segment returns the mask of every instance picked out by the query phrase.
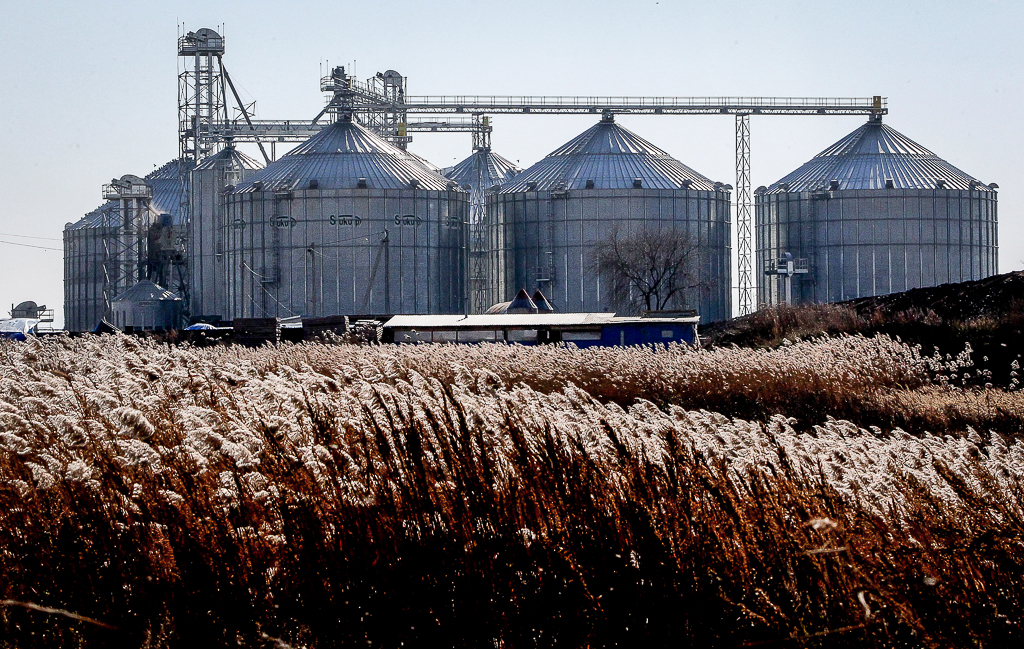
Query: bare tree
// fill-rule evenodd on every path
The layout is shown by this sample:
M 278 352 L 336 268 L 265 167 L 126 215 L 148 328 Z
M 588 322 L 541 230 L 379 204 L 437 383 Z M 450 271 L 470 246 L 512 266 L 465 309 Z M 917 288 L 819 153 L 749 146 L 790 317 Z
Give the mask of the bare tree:
M 699 269 L 704 253 L 696 238 L 687 232 L 676 228 L 665 229 L 643 228 L 624 234 L 617 228 L 595 245 L 594 268 L 610 286 L 610 293 L 616 304 L 635 310 L 663 310 L 672 305 L 681 308 L 686 306 L 686 294 L 688 290 L 701 288 Z

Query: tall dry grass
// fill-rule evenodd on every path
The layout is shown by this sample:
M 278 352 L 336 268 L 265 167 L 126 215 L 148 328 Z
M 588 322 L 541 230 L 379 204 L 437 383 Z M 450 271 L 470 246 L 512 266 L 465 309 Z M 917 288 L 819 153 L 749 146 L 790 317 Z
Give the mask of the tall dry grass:
M 575 385 L 600 401 L 627 406 L 639 398 L 651 401 L 661 407 L 676 406 L 720 412 L 732 417 L 764 421 L 777 414 L 797 419 L 796 426 L 804 430 L 828 417 L 856 420 L 863 427 L 901 428 L 916 434 L 931 431 L 966 433 L 968 426 L 1014 436 L 1024 429 L 1024 399 L 1014 391 L 977 389 L 974 384 L 987 382 L 987 371 L 976 369 L 969 346 L 956 355 L 923 355 L 920 349 L 883 335 L 870 338 L 860 336 L 824 337 L 796 342 L 785 341 L 780 347 L 753 349 L 733 346 L 696 350 L 681 344 L 657 347 L 579 349 L 552 345 L 533 347 L 500 344 L 346 348 L 323 345 L 284 346 L 276 349 L 220 348 L 216 357 L 229 364 L 248 363 L 262 372 L 285 365 L 297 370 L 305 368 L 340 380 L 366 372 L 373 379 L 389 380 L 411 370 L 450 383 L 465 368 L 485 369 L 508 386 L 523 384 L 544 393 Z M 914 392 L 911 401 L 900 397 Z
M 0 607 L 0 646 L 257 646 L 263 638 L 280 638 L 293 645 L 610 646 L 1010 646 L 1021 643 L 1024 443 L 989 432 L 954 436 L 871 429 L 824 417 L 801 429 L 781 415 L 756 423 L 682 405 L 689 393 L 766 394 L 808 381 L 822 390 L 956 399 L 948 379 L 967 359 L 929 359 L 889 339 L 822 339 L 770 352 L 527 348 L 291 346 L 260 350 L 171 348 L 120 336 L 0 346 L 0 598 L 74 612 L 117 627 L 116 631 L 22 608 Z M 904 399 L 897 408 L 922 408 Z

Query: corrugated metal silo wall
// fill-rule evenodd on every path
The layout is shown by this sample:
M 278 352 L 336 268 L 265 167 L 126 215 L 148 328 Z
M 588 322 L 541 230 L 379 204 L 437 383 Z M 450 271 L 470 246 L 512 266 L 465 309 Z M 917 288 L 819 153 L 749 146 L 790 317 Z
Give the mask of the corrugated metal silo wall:
M 178 327 L 181 316 L 182 304 L 181 300 L 147 300 L 143 302 L 118 301 L 112 305 L 112 324 L 121 329 L 130 326 L 137 330 L 166 330 Z
M 248 169 L 228 169 L 222 164 L 192 171 L 192 212 L 188 235 L 190 286 L 190 311 L 192 316 L 226 315 L 227 309 L 227 275 L 224 257 L 226 242 L 226 221 L 223 189 L 229 184 L 236 184 L 256 171 Z
M 689 291 L 686 296 L 686 308 L 697 308 L 704 323 L 731 318 L 730 221 L 730 193 L 675 189 L 585 189 L 562 192 L 541 191 L 493 194 L 489 200 L 493 224 L 490 242 L 492 249 L 492 271 L 496 274 L 494 302 L 509 299 L 517 288 L 541 289 L 561 312 L 623 311 L 622 305 L 613 304 L 607 288 L 602 291 L 601 280 L 594 268 L 593 252 L 595 245 L 617 229 L 622 233 L 641 227 L 678 228 L 690 234 L 704 249 L 698 278 L 703 287 Z
M 787 252 L 808 260 L 809 272 L 803 276 L 795 275 L 792 284 L 793 303 L 831 302 L 984 278 L 998 272 L 996 192 L 986 191 L 885 189 L 763 194 L 756 196 L 756 271 L 758 275 L 758 303 L 770 306 L 784 301 L 784 285 L 780 278 L 763 275 L 768 262 Z
M 227 195 L 225 233 L 225 263 L 227 282 L 226 317 L 319 316 L 342 314 L 382 315 L 389 314 L 457 314 L 466 310 L 466 249 L 468 234 L 468 194 L 461 192 L 368 189 L 304 190 L 276 195 L 272 192 L 243 192 Z M 382 241 L 386 229 L 389 237 L 386 247 Z
M 104 237 L 116 235 L 116 228 L 87 227 L 75 229 L 67 229 L 63 231 L 64 247 L 64 304 L 65 330 L 73 332 L 91 331 L 105 315 L 105 305 L 103 290 L 105 284 L 104 267 L 105 254 Z

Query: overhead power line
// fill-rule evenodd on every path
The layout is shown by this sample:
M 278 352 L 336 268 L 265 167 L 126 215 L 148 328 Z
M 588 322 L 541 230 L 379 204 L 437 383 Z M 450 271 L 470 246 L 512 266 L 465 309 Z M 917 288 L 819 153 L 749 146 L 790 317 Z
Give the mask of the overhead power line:
M 10 233 L 4 233 L 0 232 L 0 236 L 34 239 L 46 240 L 57 241 L 62 241 L 62 238 L 48 237 L 44 237 L 27 235 L 23 235 Z
M 27 247 L 45 250 L 50 251 L 58 251 L 63 252 L 62 248 L 57 248 L 23 243 L 0 240 L 0 244 L 14 245 L 16 246 Z

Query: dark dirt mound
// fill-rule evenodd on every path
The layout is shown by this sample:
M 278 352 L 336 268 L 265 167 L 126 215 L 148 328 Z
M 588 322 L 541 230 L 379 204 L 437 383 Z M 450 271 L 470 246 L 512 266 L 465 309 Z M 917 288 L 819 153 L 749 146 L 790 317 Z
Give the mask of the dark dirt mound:
M 920 346 L 925 354 L 957 355 L 970 344 L 974 366 L 970 372 L 968 384 L 982 385 L 986 383 L 1007 387 L 1016 385 L 1018 369 L 1012 365 L 1024 361 L 1024 273 L 1017 271 L 976 281 L 922 288 L 888 295 L 857 299 L 841 303 L 770 307 L 730 321 L 714 323 L 702 328 L 701 334 L 706 346 L 735 345 L 747 347 L 774 347 L 786 339 L 800 339 L 826 334 L 832 335 L 853 334 L 869 335 L 886 334 Z
M 984 317 L 1003 318 L 1020 311 L 1024 297 L 1024 270 L 990 277 L 981 280 L 916 289 L 887 295 L 855 299 L 841 303 L 854 309 L 861 315 L 870 315 L 878 311 L 891 314 L 916 310 L 931 311 L 944 320 L 958 320 L 965 321 Z

